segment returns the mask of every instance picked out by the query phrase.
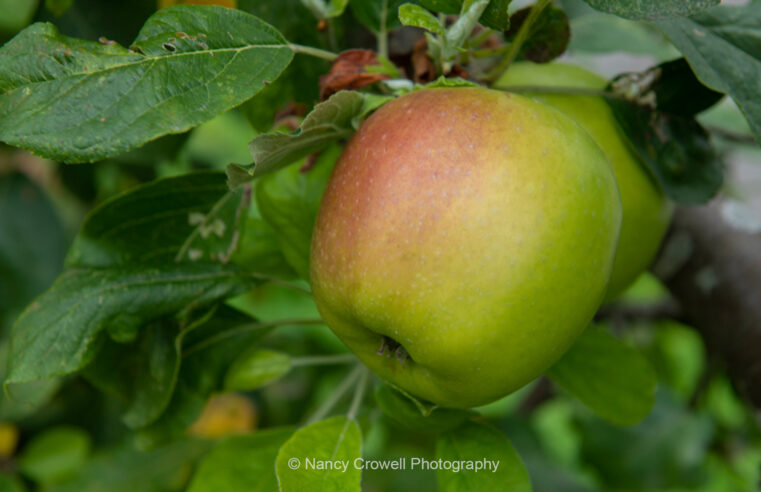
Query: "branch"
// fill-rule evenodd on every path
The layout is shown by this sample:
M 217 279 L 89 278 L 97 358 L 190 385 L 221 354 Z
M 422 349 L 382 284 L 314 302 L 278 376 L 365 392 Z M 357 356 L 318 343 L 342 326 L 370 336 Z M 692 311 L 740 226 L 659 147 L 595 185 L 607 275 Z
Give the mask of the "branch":
M 666 285 L 681 305 L 684 315 L 703 337 L 709 353 L 725 365 L 737 389 L 757 409 L 761 409 L 761 234 L 744 231 L 729 223 L 722 213 L 722 200 L 717 200 L 708 205 L 699 207 L 681 207 L 677 209 L 672 226 L 653 270 Z

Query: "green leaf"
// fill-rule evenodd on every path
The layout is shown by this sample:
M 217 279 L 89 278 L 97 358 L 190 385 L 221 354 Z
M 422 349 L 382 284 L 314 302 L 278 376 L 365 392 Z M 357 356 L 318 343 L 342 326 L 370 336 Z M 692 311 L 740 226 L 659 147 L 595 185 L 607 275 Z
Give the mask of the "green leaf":
M 577 418 L 576 424 L 582 438 L 580 461 L 593 467 L 607 490 L 698 490 L 705 485 L 704 465 L 710 448 L 715 441 L 716 424 L 707 413 L 696 411 L 678 403 L 664 386 L 659 386 L 653 411 L 643 422 L 633 427 L 618 427 L 597 418 Z
M 162 179 L 139 186 L 102 203 L 88 215 L 67 256 L 67 266 L 101 267 L 125 264 L 174 262 L 182 250 L 184 260 L 212 261 L 226 258 L 234 246 L 233 239 L 240 227 L 236 227 L 235 219 L 247 202 L 241 191 L 230 193 L 223 172 L 200 171 L 184 175 Z
M 441 435 L 436 444 L 436 459 L 452 462 L 469 462 L 482 468 L 478 470 L 464 468 L 457 472 L 445 469 L 438 469 L 436 474 L 440 492 L 456 492 L 464 490 L 502 490 L 514 492 L 531 492 L 531 485 L 529 477 L 520 458 L 505 435 L 498 430 L 488 425 L 474 422 L 467 422 L 461 427 Z
M 87 380 L 102 391 L 114 394 L 124 400 L 126 409 L 123 415 L 123 422 L 130 428 L 143 427 L 157 420 L 168 406 L 176 385 L 182 353 L 182 339 L 191 330 L 207 321 L 214 313 L 213 309 L 183 328 L 176 320 L 166 319 L 151 323 L 142 329 L 137 340 L 129 345 L 118 341 L 106 340 L 92 362 L 85 367 L 83 374 Z
M 684 57 L 658 65 L 647 72 L 656 76 L 654 82 L 650 89 L 655 95 L 655 102 L 657 109 L 666 113 L 687 117 L 692 117 L 714 105 L 722 99 L 723 94 L 712 90 L 703 85 L 696 77 Z
M 720 0 L 585 0 L 589 5 L 598 10 L 620 16 L 629 19 L 654 19 L 677 16 L 690 16 L 711 7 L 719 4 Z
M 68 239 L 55 210 L 42 189 L 21 173 L 11 173 L 0 178 L 0 230 L 0 328 L 7 328 L 24 307 L 51 284 L 62 269 Z
M 58 378 L 19 384 L 14 384 L 6 386 L 4 394 L 0 398 L 0 421 L 8 421 L 15 422 L 33 414 L 47 406 L 62 383 Z M 8 341 L 3 339 L 0 343 L 0 379 L 4 380 L 6 375 L 8 350 Z
M 47 484 L 58 483 L 74 475 L 84 464 L 90 451 L 90 436 L 82 430 L 72 427 L 54 427 L 34 437 L 24 448 L 18 459 L 20 469 L 23 474 L 36 481 Z
M 34 301 L 20 316 L 13 328 L 6 383 L 24 382 L 69 374 L 83 368 L 95 354 L 100 333 L 110 325 L 118 324 L 126 329 L 138 329 L 150 321 L 211 303 L 244 291 L 253 285 L 253 279 L 236 268 L 217 264 L 198 263 L 194 264 L 171 264 L 156 268 L 128 266 L 102 269 L 94 268 L 72 269 L 61 275 L 51 288 Z
M 530 27 L 528 36 L 521 47 L 520 54 L 522 58 L 538 63 L 546 63 L 563 54 L 568 46 L 570 38 L 570 28 L 568 18 L 564 11 L 551 5 L 547 5 L 540 13 L 538 17 Z M 527 7 L 518 11 L 511 16 L 510 28 L 505 34 L 506 41 L 514 41 L 518 31 L 530 13 L 533 7 Z
M 126 443 L 114 448 L 102 449 L 93 456 L 74 479 L 47 490 L 54 492 L 162 492 L 182 489 L 186 483 L 198 458 L 210 447 L 206 441 L 183 439 L 164 447 L 149 451 L 135 449 L 132 445 Z
M 250 143 L 250 150 L 254 161 L 252 165 L 245 167 L 233 165 L 228 166 L 228 176 L 231 188 L 282 168 L 323 149 L 334 142 L 352 135 L 364 117 L 392 98 L 351 91 L 340 91 L 316 106 L 306 117 L 302 123 L 298 132 L 293 134 L 279 133 L 271 133 L 258 136 Z
M 361 470 L 354 466 L 355 459 L 360 458 L 362 439 L 360 429 L 357 423 L 344 417 L 334 417 L 299 429 L 280 449 L 276 457 L 275 468 L 281 490 L 315 490 L 360 491 Z M 346 468 L 327 470 L 311 466 L 310 463 L 323 463 L 328 461 L 344 463 Z
M 158 420 L 141 430 L 138 436 L 139 443 L 146 447 L 154 447 L 161 443 L 173 440 L 183 435 L 188 427 L 197 419 L 211 394 L 223 388 L 223 378 L 233 360 L 243 351 L 254 346 L 272 330 L 272 325 L 260 322 L 232 308 L 223 305 L 216 309 L 212 317 L 191 330 L 183 332 L 181 353 L 182 359 L 171 399 Z
M 312 232 L 323 192 L 334 164 L 342 149 L 336 145 L 323 152 L 317 160 L 313 168 L 303 173 L 298 167 L 293 166 L 261 178 L 256 187 L 256 203 L 264 219 L 273 229 L 283 254 L 295 271 L 304 279 L 309 280 L 309 263 Z
M 442 408 L 434 408 L 427 416 L 422 414 L 419 408 L 406 396 L 384 382 L 376 387 L 375 398 L 379 407 L 389 419 L 405 430 L 439 433 L 454 429 L 460 425 L 475 414 L 470 411 Z
M 404 4 L 399 7 L 398 12 L 399 18 L 402 25 L 422 28 L 439 35 L 444 35 L 445 31 L 444 27 L 434 15 L 424 8 L 418 5 L 412 4 Z
M 709 135 L 695 119 L 665 113 L 619 99 L 609 98 L 605 100 L 611 108 L 623 134 L 630 143 L 632 148 L 669 197 L 680 203 L 690 205 L 705 203 L 717 193 L 723 182 L 722 164 L 710 142 Z
M 249 435 L 229 437 L 214 447 L 204 458 L 195 474 L 188 490 L 190 492 L 212 492 L 225 491 L 267 492 L 278 489 L 278 482 L 274 465 L 279 449 L 293 434 L 293 429 L 270 429 Z
M 448 78 L 450 77 L 439 76 L 439 78 L 425 85 L 416 85 L 414 90 L 418 90 L 434 88 L 442 88 L 465 87 L 482 87 L 478 84 L 468 80 L 457 77 Z
M 379 33 L 383 30 L 388 31 L 401 25 L 398 16 L 398 10 L 400 6 L 408 0 L 350 0 L 349 6 L 356 19 L 363 25 L 375 33 Z
M 657 381 L 655 373 L 648 360 L 636 350 L 629 347 L 612 336 L 598 328 L 590 327 L 583 333 L 572 347 L 547 373 L 550 379 L 590 408 L 598 415 L 615 424 L 625 426 L 636 424 L 646 417 L 652 409 Z
M 761 101 L 758 97 L 758 82 L 761 78 L 761 14 L 761 10 L 755 1 L 744 7 L 720 7 L 689 18 L 681 18 L 653 21 L 655 25 L 662 30 L 678 49 L 683 53 L 699 80 L 708 87 L 731 96 L 743 112 L 751 127 L 757 142 L 761 142 Z
M 234 360 L 227 373 L 224 385 L 226 390 L 237 391 L 249 391 L 265 385 L 287 374 L 292 369 L 292 360 L 287 354 L 270 350 L 256 348 L 243 353 Z
M 326 0 L 313 0 L 301 0 L 302 4 L 309 9 L 316 18 L 320 20 L 336 17 L 342 15 L 350 0 Z
M 508 8 L 511 0 L 491 0 L 478 21 L 485 26 L 500 31 L 505 31 L 509 26 L 509 21 Z M 460 14 L 463 6 L 466 2 L 463 0 L 419 0 L 419 3 L 431 11 L 449 14 Z
M 119 45 L 89 42 L 62 36 L 53 25 L 39 23 L 29 27 L 0 49 L 0 140 L 31 150 L 45 157 L 68 162 L 92 162 L 120 154 L 165 134 L 183 132 L 249 99 L 267 82 L 275 79 L 291 61 L 293 53 L 286 41 L 275 29 L 256 18 L 239 10 L 207 6 L 181 6 L 160 10 L 148 20 L 129 50 Z
M 463 3 L 462 10 L 457 20 L 447 30 L 445 35 L 446 41 L 446 45 L 449 50 L 456 50 L 463 46 L 465 40 L 469 37 L 477 23 L 479 18 L 489 4 L 489 0 L 470 0 Z

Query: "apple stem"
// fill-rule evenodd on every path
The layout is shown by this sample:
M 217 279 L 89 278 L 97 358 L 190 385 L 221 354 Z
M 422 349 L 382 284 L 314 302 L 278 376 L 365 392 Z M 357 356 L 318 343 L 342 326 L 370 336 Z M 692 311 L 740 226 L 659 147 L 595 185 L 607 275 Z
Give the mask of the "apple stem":
M 518 55 L 521 47 L 530 32 L 531 27 L 544 9 L 550 2 L 550 0 L 537 0 L 523 23 L 520 27 L 514 41 L 510 44 L 510 49 L 507 54 L 490 72 L 487 76 L 487 80 L 492 82 L 498 80 L 501 76 L 508 68 Z

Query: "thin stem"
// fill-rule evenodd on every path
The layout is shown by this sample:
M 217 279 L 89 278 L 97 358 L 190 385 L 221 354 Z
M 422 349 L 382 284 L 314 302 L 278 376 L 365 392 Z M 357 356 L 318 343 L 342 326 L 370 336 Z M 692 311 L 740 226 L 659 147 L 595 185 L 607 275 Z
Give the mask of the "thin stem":
M 366 368 L 362 367 L 363 371 L 362 370 L 361 378 L 358 384 L 351 404 L 349 410 L 347 414 L 348 419 L 355 420 L 363 399 L 366 387 L 369 380 L 369 372 Z
M 339 56 L 335 53 L 317 48 L 295 44 L 289 44 L 289 46 L 295 53 L 308 55 L 323 59 L 329 61 L 333 61 Z
M 478 47 L 492 35 L 495 31 L 489 28 L 483 29 L 483 31 L 472 38 L 469 43 L 470 46 Z
M 388 38 L 386 22 L 387 22 L 387 8 L 388 10 L 387 0 L 382 0 L 382 6 L 380 16 L 380 30 L 377 36 L 377 50 L 379 55 L 384 58 L 388 59 Z
M 604 90 L 568 87 L 540 86 L 522 86 L 502 86 L 494 89 L 515 93 L 550 94 L 559 94 L 602 97 L 608 99 L 617 99 L 626 100 L 625 96 Z
M 487 77 L 489 81 L 495 81 L 503 74 L 518 55 L 521 47 L 530 32 L 531 27 L 538 18 L 545 7 L 549 4 L 550 0 L 537 0 L 526 19 L 520 27 L 514 40 L 510 46 L 510 50 L 506 56 L 497 64 Z
M 345 378 L 325 402 L 306 420 L 305 425 L 309 425 L 324 419 L 337 403 L 344 396 L 360 377 L 364 368 L 361 364 L 358 364 Z
M 258 273 L 254 272 L 251 272 L 247 275 L 253 278 L 264 280 L 271 283 L 275 285 L 281 286 L 297 292 L 311 296 L 312 292 L 308 289 L 292 283 L 283 280 L 276 277 Z
M 221 332 L 213 336 L 199 342 L 184 351 L 183 357 L 186 357 L 209 346 L 236 335 L 242 333 L 276 327 L 292 325 L 317 325 L 324 324 L 324 321 L 320 319 L 286 319 L 282 320 L 277 320 L 266 322 L 245 324 L 232 329 Z
M 333 355 L 313 356 L 296 357 L 291 359 L 291 364 L 293 367 L 308 366 L 331 365 L 355 362 L 357 359 L 355 355 L 351 354 L 337 354 Z

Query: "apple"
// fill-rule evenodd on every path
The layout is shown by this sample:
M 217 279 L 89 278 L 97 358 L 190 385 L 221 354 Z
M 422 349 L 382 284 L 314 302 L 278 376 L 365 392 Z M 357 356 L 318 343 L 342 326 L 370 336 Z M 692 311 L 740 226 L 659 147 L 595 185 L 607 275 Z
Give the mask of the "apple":
M 376 374 L 419 398 L 447 407 L 473 407 L 493 401 L 532 381 L 559 358 L 585 328 L 604 297 L 619 233 L 621 210 L 615 178 L 602 151 L 587 134 L 561 112 L 525 97 L 482 88 L 437 88 L 411 92 L 384 105 L 363 124 L 349 142 L 335 166 L 322 199 L 312 239 L 310 274 L 314 298 L 323 319 L 338 337 Z
M 251 400 L 242 395 L 233 393 L 212 396 L 207 402 L 201 414 L 188 429 L 188 434 L 197 437 L 214 439 L 230 435 L 250 433 L 256 427 L 257 419 L 256 407 Z
M 630 285 L 651 263 L 667 230 L 674 208 L 644 166 L 629 148 L 624 137 L 620 133 L 612 111 L 601 97 L 563 94 L 535 93 L 532 97 L 561 111 L 579 124 L 596 141 L 608 158 L 616 176 L 622 203 L 623 212 L 620 239 L 605 301 L 612 300 Z M 565 87 L 603 90 L 608 83 L 606 79 L 581 67 L 560 63 L 537 64 L 529 62 L 519 62 L 512 65 L 494 86 L 508 89 L 512 86 Z

